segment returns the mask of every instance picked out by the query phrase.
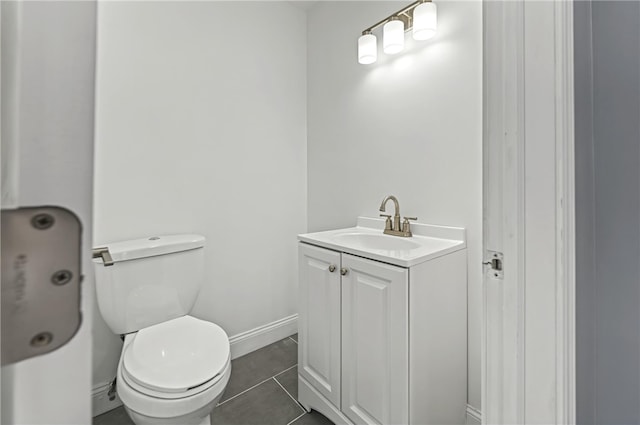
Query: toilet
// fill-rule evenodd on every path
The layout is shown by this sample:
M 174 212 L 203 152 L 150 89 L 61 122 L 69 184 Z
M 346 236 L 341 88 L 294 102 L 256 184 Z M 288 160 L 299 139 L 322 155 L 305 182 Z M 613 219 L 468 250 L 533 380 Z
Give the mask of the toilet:
M 210 415 L 222 396 L 231 374 L 230 344 L 227 334 L 217 325 L 189 315 L 204 279 L 204 255 L 205 237 L 189 234 L 152 237 L 108 244 L 94 250 L 98 306 L 103 318 L 114 333 L 124 335 L 124 342 L 117 370 L 116 390 L 133 422 L 137 424 L 167 424 L 210 425 Z

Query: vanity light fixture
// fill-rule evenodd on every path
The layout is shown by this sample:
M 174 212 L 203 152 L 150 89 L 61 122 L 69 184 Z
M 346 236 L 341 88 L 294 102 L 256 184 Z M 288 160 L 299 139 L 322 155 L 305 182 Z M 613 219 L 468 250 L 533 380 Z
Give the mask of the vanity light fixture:
M 391 55 L 398 53 L 404 49 L 404 33 L 405 29 L 404 22 L 395 16 L 383 26 L 383 49 L 384 53 Z
M 413 12 L 413 38 L 416 40 L 427 40 L 431 38 L 435 35 L 437 28 L 437 9 L 436 4 L 432 2 L 425 2 L 418 5 Z
M 374 63 L 377 59 L 377 41 L 376 36 L 369 32 L 365 32 L 358 40 L 358 62 L 361 64 L 369 64 Z
M 412 29 L 412 35 L 415 40 L 427 40 L 431 38 L 435 35 L 437 28 L 437 8 L 435 3 L 431 0 L 419 0 L 389 16 L 363 31 L 361 36 L 358 40 L 358 62 L 361 64 L 369 64 L 374 63 L 377 59 L 377 41 L 376 36 L 371 33 L 382 25 L 383 29 L 383 51 L 387 54 L 392 55 L 398 53 L 404 49 L 404 33 Z

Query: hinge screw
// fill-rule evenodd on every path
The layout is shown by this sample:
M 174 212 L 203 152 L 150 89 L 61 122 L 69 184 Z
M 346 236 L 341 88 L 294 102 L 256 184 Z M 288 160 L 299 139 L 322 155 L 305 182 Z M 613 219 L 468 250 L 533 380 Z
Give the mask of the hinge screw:
M 51 282 L 56 285 L 63 285 L 71 281 L 73 275 L 70 271 L 66 270 L 60 270 L 53 274 L 51 278 Z
M 39 230 L 44 230 L 49 228 L 54 225 L 55 220 L 52 215 L 44 213 L 35 215 L 31 220 L 31 223 L 33 227 Z
M 51 343 L 51 342 L 53 338 L 52 334 L 48 332 L 43 332 L 38 334 L 31 339 L 31 345 L 35 347 L 43 347 Z

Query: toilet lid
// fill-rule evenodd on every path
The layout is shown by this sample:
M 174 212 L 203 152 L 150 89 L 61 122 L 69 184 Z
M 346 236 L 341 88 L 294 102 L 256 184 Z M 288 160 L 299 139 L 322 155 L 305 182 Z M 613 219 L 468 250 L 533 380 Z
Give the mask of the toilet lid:
M 230 354 L 229 340 L 225 332 L 218 325 L 188 316 L 185 316 L 142 329 L 134 337 L 123 353 L 123 365 L 127 378 L 144 387 L 157 391 L 168 393 L 176 393 L 183 392 L 216 379 L 221 373 L 228 363 Z

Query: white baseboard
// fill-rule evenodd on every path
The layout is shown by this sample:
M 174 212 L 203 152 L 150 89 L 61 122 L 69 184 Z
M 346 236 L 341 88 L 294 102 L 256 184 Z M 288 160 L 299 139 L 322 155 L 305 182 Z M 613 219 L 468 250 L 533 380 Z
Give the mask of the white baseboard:
M 231 353 L 232 359 L 242 356 L 296 333 L 298 330 L 298 315 L 296 314 L 284 318 L 261 326 L 239 334 L 230 337 Z
M 110 382 L 92 389 L 92 416 L 94 417 L 107 412 L 118 407 L 122 405 L 121 401 L 117 395 L 113 401 L 109 401 L 108 393 L 110 386 Z
M 481 425 L 482 423 L 482 416 L 481 411 L 473 407 L 474 406 L 467 405 L 466 412 L 466 425 Z
M 295 314 L 284 318 L 233 336 L 229 338 L 232 360 L 275 342 L 296 333 L 298 329 L 298 315 Z M 110 401 L 108 397 L 109 383 L 97 387 L 92 390 L 92 416 L 96 416 L 123 405 L 116 393 L 116 400 Z

